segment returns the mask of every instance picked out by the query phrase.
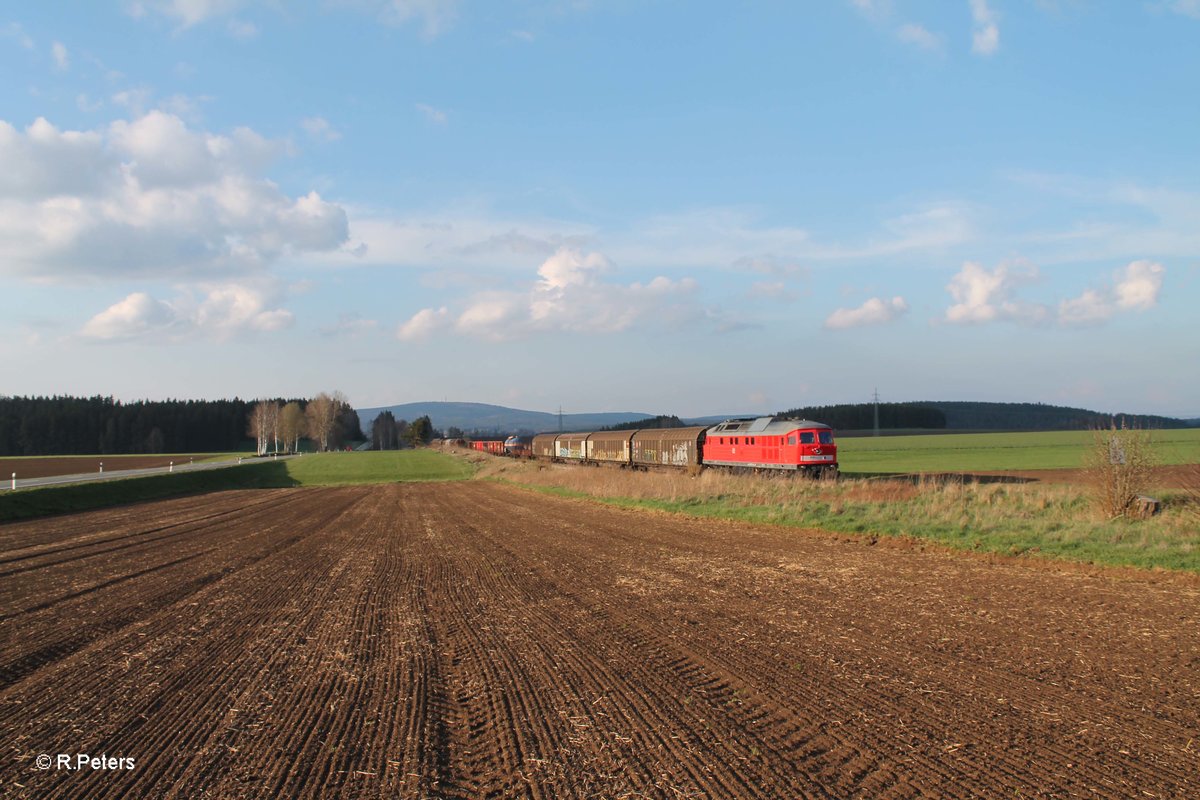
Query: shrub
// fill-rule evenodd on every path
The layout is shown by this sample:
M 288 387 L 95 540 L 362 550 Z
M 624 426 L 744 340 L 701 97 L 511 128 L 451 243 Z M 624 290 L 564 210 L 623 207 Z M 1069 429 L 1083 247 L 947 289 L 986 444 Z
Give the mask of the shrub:
M 1156 459 L 1152 450 L 1149 431 L 1128 427 L 1123 424 L 1119 427 L 1114 423 L 1109 429 L 1098 429 L 1093 432 L 1093 442 L 1085 455 L 1084 468 L 1091 489 L 1094 506 L 1101 515 L 1109 519 L 1127 515 L 1135 499 L 1149 488 Z

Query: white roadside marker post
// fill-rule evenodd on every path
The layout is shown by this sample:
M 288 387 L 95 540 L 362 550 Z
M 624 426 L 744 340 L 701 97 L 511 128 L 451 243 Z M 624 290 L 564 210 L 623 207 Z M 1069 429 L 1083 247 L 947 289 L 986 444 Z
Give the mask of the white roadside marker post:
M 173 474 L 173 461 L 169 462 L 169 472 L 172 472 Z
M 14 492 L 16 488 L 16 472 L 13 472 L 11 478 L 11 487 Z
M 99 472 L 102 474 L 104 471 L 104 466 L 102 460 L 99 464 Z

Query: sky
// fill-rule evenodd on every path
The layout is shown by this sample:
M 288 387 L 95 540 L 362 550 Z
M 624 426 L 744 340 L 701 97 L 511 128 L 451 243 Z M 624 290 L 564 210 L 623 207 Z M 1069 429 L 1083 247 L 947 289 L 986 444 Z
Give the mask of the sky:
M 107 394 L 122 399 L 302 396 L 339 389 L 358 407 L 431 400 L 486 402 L 544 411 L 744 414 L 871 399 L 1041 402 L 1115 411 L 1200 417 L 1200 0 L 859 0 L 724 2 L 649 0 L 50 0 L 0 5 L 0 394 Z

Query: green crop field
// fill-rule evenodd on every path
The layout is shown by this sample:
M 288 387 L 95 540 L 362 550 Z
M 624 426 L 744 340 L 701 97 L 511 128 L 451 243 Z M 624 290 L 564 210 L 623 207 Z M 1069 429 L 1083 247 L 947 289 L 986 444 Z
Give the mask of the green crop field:
M 842 472 L 853 474 L 876 474 L 926 472 L 956 472 L 1055 469 L 1071 469 L 1080 467 L 1087 449 L 1093 444 L 1093 433 L 1086 431 L 1057 432 L 962 434 L 896 436 L 838 439 L 839 462 Z M 1150 431 L 1153 449 L 1162 465 L 1200 463 L 1200 429 Z

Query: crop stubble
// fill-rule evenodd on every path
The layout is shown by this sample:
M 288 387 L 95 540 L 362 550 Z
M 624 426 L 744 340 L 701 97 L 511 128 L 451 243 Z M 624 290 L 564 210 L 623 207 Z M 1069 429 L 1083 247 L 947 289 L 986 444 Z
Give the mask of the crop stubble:
M 471 482 L 226 493 L 0 527 L 0 741 L 5 742 L 4 794 L 62 797 L 811 797 L 1199 796 L 1200 596 L 1195 581 L 1177 576 L 1067 573 L 784 529 L 625 511 Z M 130 772 L 38 772 L 32 758 L 42 752 L 84 752 L 137 758 Z

